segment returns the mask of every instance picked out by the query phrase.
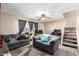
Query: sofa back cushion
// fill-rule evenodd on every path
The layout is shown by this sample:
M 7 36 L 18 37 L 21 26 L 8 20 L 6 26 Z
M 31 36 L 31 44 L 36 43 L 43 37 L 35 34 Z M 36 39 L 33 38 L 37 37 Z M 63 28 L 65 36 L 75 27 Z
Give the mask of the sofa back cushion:
M 61 31 L 62 30 L 56 29 L 50 34 L 53 35 L 61 36 Z
M 51 35 L 50 38 L 49 42 L 57 40 L 59 37 L 55 35 Z

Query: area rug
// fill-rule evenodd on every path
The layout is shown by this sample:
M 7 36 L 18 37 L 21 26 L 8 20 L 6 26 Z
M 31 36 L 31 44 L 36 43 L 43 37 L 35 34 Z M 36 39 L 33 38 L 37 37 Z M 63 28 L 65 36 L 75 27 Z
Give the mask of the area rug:
M 28 52 L 23 55 L 25 56 L 51 56 L 51 55 L 43 51 L 33 47 L 31 44 L 29 47 L 29 51 Z
M 71 51 L 70 52 L 71 49 L 69 47 L 70 50 L 67 49 L 69 48 L 62 47 L 64 48 L 59 47 L 59 48 L 55 53 L 54 55 L 49 54 L 43 51 L 33 47 L 31 44 L 29 47 L 29 51 L 23 55 L 26 56 L 79 56 L 78 52 L 73 50 Z

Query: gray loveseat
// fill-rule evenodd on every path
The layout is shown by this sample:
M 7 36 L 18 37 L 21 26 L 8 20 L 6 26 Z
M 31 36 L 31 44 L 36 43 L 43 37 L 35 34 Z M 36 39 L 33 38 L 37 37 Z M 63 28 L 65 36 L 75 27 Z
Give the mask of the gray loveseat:
M 25 45 L 29 44 L 29 37 L 27 37 L 23 34 L 19 35 L 13 35 L 15 34 L 11 35 L 1 35 L 6 43 L 8 48 L 9 48 L 10 51 L 14 49 L 18 48 Z
M 42 50 L 53 55 L 57 50 L 59 46 L 59 40 L 61 38 L 54 35 L 50 35 L 49 37 L 49 41 L 46 43 L 41 41 L 41 38 L 40 38 L 43 34 L 36 36 L 33 38 L 33 45 L 34 47 Z

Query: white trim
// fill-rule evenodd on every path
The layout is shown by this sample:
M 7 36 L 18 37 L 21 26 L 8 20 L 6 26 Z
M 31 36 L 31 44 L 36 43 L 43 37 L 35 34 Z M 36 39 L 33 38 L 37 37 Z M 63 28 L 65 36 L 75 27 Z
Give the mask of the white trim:
M 78 51 L 79 49 L 79 23 L 78 22 L 79 20 L 78 15 L 79 17 L 78 11 L 79 9 L 77 9 L 76 21 L 76 31 L 77 39 Z
M 61 38 L 61 45 L 62 47 L 63 41 L 64 33 L 66 25 L 66 21 L 65 20 L 63 30 Z

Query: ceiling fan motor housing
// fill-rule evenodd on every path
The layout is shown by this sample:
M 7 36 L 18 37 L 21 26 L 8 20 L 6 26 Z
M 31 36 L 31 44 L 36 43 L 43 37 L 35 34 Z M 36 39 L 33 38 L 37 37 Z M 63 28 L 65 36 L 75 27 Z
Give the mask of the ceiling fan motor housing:
M 45 14 L 40 15 L 43 17 L 45 17 Z

